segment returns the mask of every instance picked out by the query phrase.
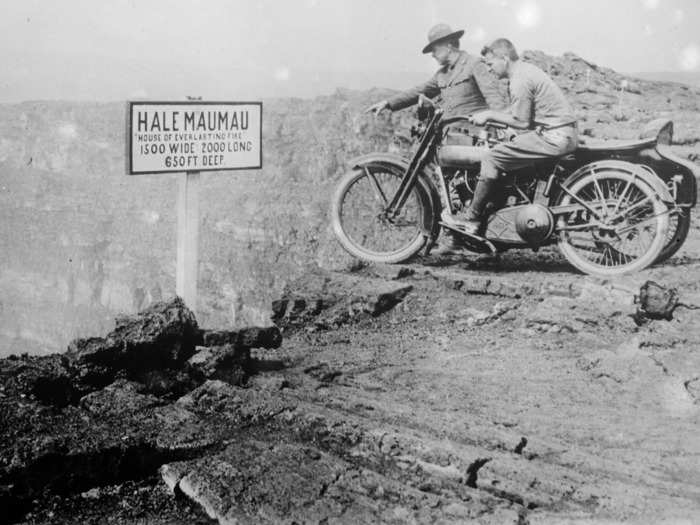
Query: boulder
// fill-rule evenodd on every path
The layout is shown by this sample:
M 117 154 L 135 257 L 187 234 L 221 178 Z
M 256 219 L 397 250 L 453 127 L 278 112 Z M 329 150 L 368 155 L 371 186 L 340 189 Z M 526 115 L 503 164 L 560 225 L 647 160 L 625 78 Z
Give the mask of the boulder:
M 77 339 L 71 342 L 66 354 L 37 357 L 23 356 L 0 360 L 0 378 L 7 396 L 30 396 L 43 404 L 61 408 L 70 405 L 77 405 L 83 397 L 117 382 L 135 382 L 139 384 L 139 392 L 169 399 L 175 399 L 190 391 L 207 379 L 219 379 L 239 385 L 247 379 L 251 348 L 278 348 L 283 340 L 277 326 L 246 328 L 234 331 L 200 330 L 193 314 L 178 297 L 169 301 L 159 302 L 136 314 L 117 318 L 115 329 L 105 336 Z M 202 342 L 208 347 L 194 346 Z M 91 397 L 85 403 L 93 403 Z
M 195 345 L 199 337 L 199 330 L 193 313 L 188 309 L 180 298 L 177 297 L 169 301 L 159 302 L 134 315 L 117 317 L 115 329 L 103 338 L 76 339 L 70 343 L 67 353 L 68 358 L 82 389 L 101 388 L 113 382 L 120 374 L 132 379 L 140 380 L 151 371 L 157 370 L 178 369 L 195 353 Z

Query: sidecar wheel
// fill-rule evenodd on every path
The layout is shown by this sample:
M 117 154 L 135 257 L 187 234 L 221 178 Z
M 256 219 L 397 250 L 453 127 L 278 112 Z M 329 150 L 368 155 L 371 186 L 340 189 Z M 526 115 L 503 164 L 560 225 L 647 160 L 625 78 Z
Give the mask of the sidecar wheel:
M 574 182 L 568 189 L 575 198 L 563 191 L 558 202 L 563 205 L 577 204 L 577 199 L 586 205 L 584 210 L 560 217 L 557 226 L 559 233 L 559 249 L 571 264 L 584 273 L 602 276 L 612 276 L 641 270 L 655 262 L 660 255 L 667 241 L 669 222 L 668 209 L 651 184 L 645 181 L 646 175 L 615 168 L 601 168 L 591 171 Z
M 677 253 L 684 243 L 688 235 L 691 221 L 691 213 L 689 208 L 682 208 L 678 214 L 672 215 L 669 219 L 669 233 L 667 234 L 666 243 L 654 264 L 659 264 L 665 261 Z
M 403 173 L 402 167 L 390 165 L 361 167 L 348 173 L 341 181 L 332 199 L 331 215 L 334 232 L 342 247 L 355 257 L 369 262 L 390 263 L 398 263 L 406 261 L 419 252 L 426 245 L 427 237 L 423 227 L 423 221 L 429 205 L 419 185 L 414 187 L 400 213 L 395 217 L 388 217 L 383 212 L 399 186 Z

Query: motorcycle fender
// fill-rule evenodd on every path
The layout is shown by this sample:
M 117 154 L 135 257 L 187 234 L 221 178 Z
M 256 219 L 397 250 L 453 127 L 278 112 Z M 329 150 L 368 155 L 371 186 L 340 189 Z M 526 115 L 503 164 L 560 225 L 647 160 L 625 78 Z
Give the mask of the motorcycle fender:
M 435 185 L 427 174 L 423 172 L 419 174 L 416 187 L 418 194 L 424 205 L 424 215 L 422 218 L 421 228 L 424 234 L 428 237 L 430 241 L 434 241 L 438 237 L 440 230 L 439 219 L 439 215 L 441 208 L 440 200 L 438 191 Z M 377 152 L 363 155 L 355 158 L 350 161 L 350 165 L 355 169 L 368 167 L 399 166 L 404 172 L 408 169 L 409 163 L 408 159 L 397 154 Z
M 394 153 L 384 152 L 376 152 L 372 153 L 366 154 L 354 158 L 350 160 L 350 165 L 354 168 L 359 168 L 371 165 L 393 164 L 401 167 L 405 170 L 408 166 L 409 162 L 407 158 Z
M 694 163 L 675 154 L 668 145 L 658 144 L 656 148 L 657 153 L 664 159 L 674 164 L 674 168 L 679 171 L 679 175 L 683 177 L 679 185 L 678 190 L 677 201 L 683 205 L 687 206 L 694 207 L 697 201 L 697 182 L 700 178 L 700 168 Z M 675 175 L 671 172 L 670 176 Z
M 581 178 L 593 170 L 606 169 L 617 169 L 634 173 L 647 182 L 656 191 L 663 201 L 672 204 L 675 202 L 668 188 L 660 177 L 650 170 L 645 169 L 637 164 L 619 160 L 604 160 L 590 163 L 583 166 L 578 169 L 567 178 L 562 184 L 566 187 L 570 187 Z

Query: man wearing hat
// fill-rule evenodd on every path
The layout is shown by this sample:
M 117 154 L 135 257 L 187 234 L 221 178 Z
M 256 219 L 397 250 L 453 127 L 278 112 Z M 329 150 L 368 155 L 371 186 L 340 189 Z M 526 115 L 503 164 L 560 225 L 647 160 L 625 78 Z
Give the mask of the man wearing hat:
M 499 90 L 497 80 L 488 70 L 481 58 L 467 53 L 459 49 L 459 39 L 464 34 L 464 30 L 454 31 L 446 24 L 437 24 L 428 32 L 428 43 L 423 50 L 424 54 L 430 53 L 441 67 L 430 80 L 413 88 L 370 106 L 366 111 L 378 113 L 385 109 L 398 110 L 411 106 L 417 102 L 421 94 L 429 98 L 441 95 L 446 117 L 458 115 L 469 115 L 489 108 L 485 96 L 492 100 L 492 107 L 499 108 L 506 106 L 505 99 Z
M 481 57 L 471 55 L 460 49 L 459 40 L 464 34 L 464 30 L 454 31 L 446 24 L 437 24 L 428 32 L 428 43 L 423 50 L 424 54 L 430 53 L 441 67 L 429 81 L 370 106 L 366 111 L 378 113 L 385 109 L 398 110 L 411 106 L 417 102 L 421 94 L 430 98 L 441 95 L 445 117 L 461 115 L 469 115 L 489 109 L 488 98 L 494 110 L 507 107 L 507 100 L 499 88 L 497 79 L 487 68 Z M 472 145 L 471 135 L 475 134 L 477 128 L 465 122 L 458 122 L 448 127 L 443 143 Z M 451 255 L 460 250 L 461 242 L 449 230 L 440 238 L 440 245 L 432 253 L 436 256 Z M 470 135 L 463 134 L 466 130 Z

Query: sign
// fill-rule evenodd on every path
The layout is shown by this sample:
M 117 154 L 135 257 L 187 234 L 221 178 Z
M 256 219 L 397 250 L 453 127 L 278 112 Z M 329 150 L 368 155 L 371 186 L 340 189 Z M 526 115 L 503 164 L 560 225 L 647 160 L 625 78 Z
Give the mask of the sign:
M 184 101 L 180 102 L 128 102 L 128 173 L 133 174 L 250 169 L 262 168 L 262 102 L 218 102 Z
M 196 314 L 197 308 L 198 244 L 199 216 L 199 171 L 262 169 L 262 102 L 225 102 L 183 101 L 179 102 L 128 102 L 127 107 L 127 173 L 135 174 L 180 172 L 178 198 L 176 292 Z

